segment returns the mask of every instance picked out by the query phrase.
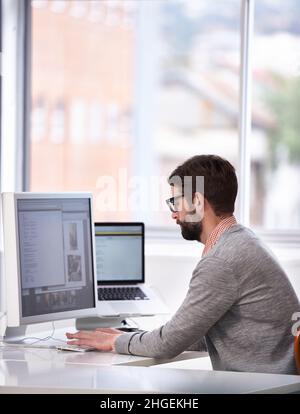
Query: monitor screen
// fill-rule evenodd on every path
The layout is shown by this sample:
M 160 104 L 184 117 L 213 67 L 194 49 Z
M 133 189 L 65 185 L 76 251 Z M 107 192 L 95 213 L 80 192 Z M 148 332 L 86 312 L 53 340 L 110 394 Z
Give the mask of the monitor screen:
M 18 245 L 20 284 L 21 314 L 23 318 L 91 308 L 95 307 L 92 239 L 91 212 L 90 198 L 36 198 L 18 198 L 16 206 L 18 226 Z
M 102 223 L 96 223 L 95 228 L 95 247 L 96 253 L 97 275 L 98 284 L 105 283 L 140 282 L 144 282 L 144 227 L 143 223 L 129 223 L 125 224 L 121 223 L 108 224 Z

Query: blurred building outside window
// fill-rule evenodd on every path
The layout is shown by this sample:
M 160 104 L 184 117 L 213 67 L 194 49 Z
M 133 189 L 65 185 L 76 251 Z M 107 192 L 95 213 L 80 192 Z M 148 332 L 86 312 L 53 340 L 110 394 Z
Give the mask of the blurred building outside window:
M 142 220 L 151 226 L 165 227 L 173 224 L 163 200 L 170 196 L 166 177 L 179 163 L 196 154 L 211 153 L 223 156 L 238 167 L 239 76 L 240 56 L 240 18 L 241 0 L 221 0 L 215 8 L 215 3 L 208 0 L 111 0 L 95 1 L 32 0 L 31 69 L 31 99 L 32 103 L 29 178 L 31 191 L 90 191 L 94 192 L 95 220 Z M 253 51 L 253 99 L 251 149 L 251 226 L 262 229 L 300 229 L 300 201 L 297 189 L 300 160 L 299 118 L 297 114 L 300 92 L 299 83 L 300 41 L 296 17 L 300 12 L 298 2 L 291 0 L 263 0 L 255 3 Z M 116 193 L 110 197 L 110 192 L 113 188 Z

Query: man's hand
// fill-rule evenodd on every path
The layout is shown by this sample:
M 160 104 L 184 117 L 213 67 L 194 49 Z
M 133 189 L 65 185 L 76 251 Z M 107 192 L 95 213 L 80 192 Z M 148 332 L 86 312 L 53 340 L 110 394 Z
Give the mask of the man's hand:
M 118 329 L 108 328 L 101 328 L 91 331 L 80 331 L 73 334 L 71 333 L 66 333 L 67 338 L 73 340 L 67 342 L 68 344 L 90 346 L 96 348 L 97 350 L 109 352 L 114 350 L 114 346 L 116 338 L 124 333 Z

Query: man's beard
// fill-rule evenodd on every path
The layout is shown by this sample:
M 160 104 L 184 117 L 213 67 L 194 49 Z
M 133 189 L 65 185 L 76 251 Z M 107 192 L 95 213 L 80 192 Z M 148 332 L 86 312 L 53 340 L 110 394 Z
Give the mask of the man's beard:
M 181 228 L 182 237 L 187 240 L 195 240 L 200 242 L 201 240 L 201 235 L 203 228 L 201 220 L 199 216 L 199 221 L 195 222 L 184 221 L 184 222 L 177 220 L 177 224 L 179 224 Z

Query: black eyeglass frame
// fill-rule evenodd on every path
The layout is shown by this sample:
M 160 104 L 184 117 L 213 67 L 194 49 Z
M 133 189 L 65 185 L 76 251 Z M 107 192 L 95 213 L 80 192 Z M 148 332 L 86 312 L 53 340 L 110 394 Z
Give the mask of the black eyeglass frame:
M 172 213 L 175 213 L 179 211 L 175 207 L 175 200 L 181 198 L 185 196 L 182 194 L 180 195 L 178 195 L 170 198 L 166 200 L 165 200 L 168 206 Z

